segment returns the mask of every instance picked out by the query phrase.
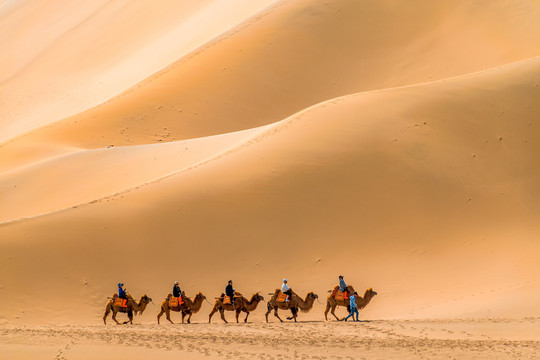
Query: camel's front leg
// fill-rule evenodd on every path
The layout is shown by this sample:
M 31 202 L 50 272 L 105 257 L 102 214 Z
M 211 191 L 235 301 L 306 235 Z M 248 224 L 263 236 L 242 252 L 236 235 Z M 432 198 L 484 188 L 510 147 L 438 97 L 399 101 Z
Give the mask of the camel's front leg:
M 275 308 L 274 309 L 274 316 L 278 318 L 280 321 L 281 322 L 283 322 L 283 320 L 279 317 L 278 312 L 278 307 L 277 307 Z
M 181 316 L 182 316 L 181 320 L 182 324 L 184 323 L 184 319 L 186 315 L 187 314 L 183 311 L 181 311 Z
M 171 314 L 170 309 L 167 309 L 165 313 L 166 315 L 167 320 L 171 322 L 171 324 L 174 324 L 171 319 L 171 315 L 169 314 Z
M 327 315 L 331 307 L 330 303 L 327 301 L 326 307 L 324 312 L 325 318 L 325 320 L 328 321 Z
M 338 318 L 335 313 L 336 307 L 336 305 L 332 305 L 331 308 L 331 314 L 335 317 L 337 321 L 341 321 L 342 320 Z
M 244 320 L 245 323 L 247 323 L 248 315 L 249 317 L 250 312 L 246 312 L 246 316 Z
M 228 323 L 226 320 L 224 315 L 225 311 L 223 308 L 219 310 L 220 312 L 221 317 L 224 322 L 227 323 Z
M 165 312 L 162 307 L 158 315 L 157 316 L 157 321 L 159 325 L 160 323 L 160 319 L 163 314 Z
M 103 318 L 104 323 L 106 326 L 106 319 L 110 312 L 110 309 L 108 308 L 106 308 Z
M 265 315 L 266 319 L 267 324 L 268 322 L 268 316 L 272 309 L 272 307 L 270 303 L 268 303 L 267 307 L 267 311 Z
M 294 307 L 290 308 L 290 309 L 293 316 L 291 317 L 287 317 L 287 320 L 295 319 L 294 320 L 296 323 L 297 312 L 298 314 L 298 308 L 295 308 Z
M 240 309 L 236 309 L 235 312 L 236 321 L 238 324 L 239 320 L 239 316 L 241 311 Z
M 217 312 L 217 306 L 214 306 L 210 314 L 209 315 L 209 323 L 211 323 L 211 319 L 213 315 L 213 314 Z
M 190 320 L 192 316 L 193 312 L 190 312 L 188 318 L 187 319 L 187 323 L 190 324 Z
M 117 311 L 113 309 L 112 318 L 116 323 L 117 325 L 121 324 L 116 320 Z

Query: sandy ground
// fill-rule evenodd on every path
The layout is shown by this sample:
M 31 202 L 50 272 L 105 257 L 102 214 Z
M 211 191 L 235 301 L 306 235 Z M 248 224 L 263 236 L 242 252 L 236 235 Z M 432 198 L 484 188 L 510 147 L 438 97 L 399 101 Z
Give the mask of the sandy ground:
M 394 359 L 536 359 L 540 350 L 540 321 L 537 317 L 516 320 L 506 319 L 469 319 L 414 321 L 410 320 L 366 321 L 344 323 L 313 321 L 294 323 L 205 324 L 201 323 L 166 325 L 101 326 L 97 325 L 77 326 L 0 326 L 0 356 L 7 359 L 63 359 L 68 360 L 106 358 L 127 359 L 146 359 L 150 358 L 171 359 L 180 357 L 184 359 Z

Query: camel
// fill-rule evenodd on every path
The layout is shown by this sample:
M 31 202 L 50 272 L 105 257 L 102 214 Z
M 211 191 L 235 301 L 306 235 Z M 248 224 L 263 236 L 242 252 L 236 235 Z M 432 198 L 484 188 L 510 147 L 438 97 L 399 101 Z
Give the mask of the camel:
M 335 310 L 337 306 L 343 306 L 348 308 L 346 309 L 350 309 L 349 305 L 350 301 L 349 299 L 341 300 L 337 300 L 330 294 L 327 298 L 327 303 L 326 308 L 324 313 L 325 315 L 325 319 L 328 320 L 327 315 L 331 308 L 331 314 L 339 321 L 344 320 L 338 318 L 335 314 Z M 356 296 L 356 303 L 359 310 L 363 309 L 371 300 L 377 293 L 371 287 L 365 291 L 364 297 Z M 356 292 L 352 286 L 348 286 L 347 290 L 349 294 Z M 337 285 L 336 288 L 340 288 Z
M 195 296 L 193 301 L 182 292 L 182 298 L 184 302 L 181 306 L 174 308 L 169 308 L 169 301 L 173 295 L 170 292 L 161 305 L 161 310 L 157 317 L 158 325 L 160 322 L 160 318 L 165 312 L 167 320 L 173 323 L 170 317 L 170 311 L 182 312 L 182 323 L 184 323 L 184 318 L 188 314 L 187 323 L 190 323 L 191 316 L 199 311 L 201 307 L 203 302 L 207 298 L 200 292 L 195 295 Z
M 294 319 L 295 323 L 299 309 L 307 313 L 313 306 L 314 301 L 319 297 L 312 292 L 308 292 L 304 301 L 300 296 L 293 292 L 290 301 L 282 302 L 277 302 L 277 297 L 280 292 L 280 289 L 276 289 L 272 297 L 269 301 L 267 307 L 268 309 L 266 315 L 266 322 L 268 322 L 268 316 L 271 311 L 274 310 L 274 315 L 282 322 L 284 321 L 279 317 L 278 313 L 278 309 L 284 310 L 291 309 L 292 317 L 286 318 L 289 320 Z
M 132 324 L 133 316 L 133 311 L 135 315 L 143 313 L 146 308 L 147 304 L 153 300 L 145 294 L 141 297 L 138 303 L 135 300 L 130 294 L 127 294 L 127 308 L 124 308 L 113 305 L 118 295 L 113 293 L 113 297 L 108 301 L 103 318 L 104 324 L 106 324 L 106 319 L 109 313 L 112 311 L 112 318 L 117 324 L 121 324 L 116 320 L 116 316 L 118 312 L 126 312 L 128 316 L 130 324 Z M 128 323 L 126 321 L 124 324 Z
M 230 311 L 235 311 L 236 318 L 236 322 L 239 323 L 239 315 L 241 311 L 246 312 L 246 316 L 244 320 L 247 324 L 247 320 L 250 313 L 256 309 L 260 301 L 264 301 L 264 298 L 258 292 L 252 295 L 251 300 L 248 300 L 242 296 L 235 297 L 234 302 L 234 307 L 230 304 L 223 304 L 223 298 L 224 294 L 217 298 L 213 308 L 209 316 L 209 323 L 211 323 L 211 319 L 214 313 L 218 311 L 220 312 L 221 318 L 226 324 L 227 322 L 224 316 L 225 310 Z

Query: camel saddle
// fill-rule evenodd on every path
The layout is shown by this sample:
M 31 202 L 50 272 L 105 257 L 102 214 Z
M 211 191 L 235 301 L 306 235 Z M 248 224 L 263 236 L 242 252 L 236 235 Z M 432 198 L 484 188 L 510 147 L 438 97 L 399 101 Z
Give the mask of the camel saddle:
M 178 307 L 184 303 L 181 296 L 179 297 L 171 297 L 169 301 L 169 306 L 170 308 L 174 308 Z
M 345 291 L 343 292 L 338 290 L 333 292 L 333 296 L 335 300 L 341 301 L 349 299 L 347 291 Z
M 125 308 L 127 308 L 127 299 L 122 298 L 118 297 L 115 299 L 114 306 Z
M 277 297 L 276 301 L 279 302 L 286 302 L 288 295 L 280 291 Z
M 223 303 L 224 305 L 228 305 L 232 304 L 231 301 L 231 300 L 230 296 L 225 295 L 223 298 Z

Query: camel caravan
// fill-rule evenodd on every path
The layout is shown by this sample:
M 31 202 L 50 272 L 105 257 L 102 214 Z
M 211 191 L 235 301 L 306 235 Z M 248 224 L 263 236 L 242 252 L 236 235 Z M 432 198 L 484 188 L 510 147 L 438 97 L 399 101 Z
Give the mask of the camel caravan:
M 339 276 L 339 284 L 333 290 L 329 290 L 324 316 L 328 322 L 328 311 L 339 321 L 347 321 L 352 315 L 353 321 L 358 321 L 358 311 L 366 307 L 377 293 L 371 288 L 367 289 L 362 297 L 355 291 L 353 287 L 345 283 L 343 276 Z M 291 311 L 291 315 L 285 318 L 296 322 L 300 312 L 308 312 L 313 308 L 314 302 L 318 300 L 318 295 L 313 292 L 309 292 L 303 297 L 294 292 L 288 285 L 288 279 L 283 279 L 282 287 L 267 295 L 271 296 L 267 303 L 266 322 L 269 322 L 269 314 L 273 311 L 276 318 L 283 322 L 278 313 L 279 310 Z M 243 322 L 247 323 L 250 312 L 255 311 L 260 303 L 265 301 L 263 296 L 259 292 L 255 293 L 248 299 L 234 289 L 232 280 L 230 280 L 225 288 L 225 292 L 216 298 L 208 319 L 209 324 L 214 314 L 219 312 L 222 320 L 226 323 L 225 313 L 229 311 L 234 312 L 237 324 L 242 311 L 246 314 Z M 171 311 L 181 313 L 181 322 L 191 323 L 191 316 L 200 311 L 204 301 L 210 303 L 200 291 L 192 298 L 188 297 L 179 287 L 179 283 L 175 282 L 172 293 L 168 294 L 161 303 L 160 311 L 157 315 L 158 325 L 163 314 L 170 323 L 174 323 L 171 319 Z M 103 320 L 105 325 L 108 316 L 112 311 L 112 319 L 118 324 L 116 317 L 118 313 L 126 313 L 129 319 L 122 324 L 133 323 L 133 315 L 142 314 L 149 303 L 153 304 L 152 299 L 145 294 L 137 302 L 125 289 L 123 283 L 118 283 L 118 294 L 114 294 L 107 302 Z M 334 312 L 339 307 L 347 308 L 348 316 L 340 318 Z

